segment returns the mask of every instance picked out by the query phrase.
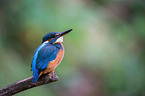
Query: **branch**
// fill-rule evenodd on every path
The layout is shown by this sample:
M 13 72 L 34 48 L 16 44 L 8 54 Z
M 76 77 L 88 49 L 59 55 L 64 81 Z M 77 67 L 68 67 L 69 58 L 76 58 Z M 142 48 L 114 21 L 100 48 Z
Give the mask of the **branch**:
M 12 95 L 28 89 L 42 85 L 52 83 L 50 82 L 54 82 L 58 80 L 59 79 L 55 72 L 54 73 L 54 75 L 52 76 L 48 75 L 50 74 L 45 75 L 41 75 L 43 76 L 39 78 L 37 82 L 33 82 L 33 77 L 30 77 L 23 80 L 17 82 L 13 84 L 7 86 L 1 89 L 0 90 L 0 96 L 11 96 Z

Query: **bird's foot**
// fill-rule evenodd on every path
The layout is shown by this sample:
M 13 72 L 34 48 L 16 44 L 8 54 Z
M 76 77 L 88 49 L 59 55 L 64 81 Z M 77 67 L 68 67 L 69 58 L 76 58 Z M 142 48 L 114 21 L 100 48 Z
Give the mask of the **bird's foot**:
M 57 76 L 55 71 L 51 71 L 49 74 L 49 78 L 54 81 L 54 80 L 58 80 L 58 76 Z

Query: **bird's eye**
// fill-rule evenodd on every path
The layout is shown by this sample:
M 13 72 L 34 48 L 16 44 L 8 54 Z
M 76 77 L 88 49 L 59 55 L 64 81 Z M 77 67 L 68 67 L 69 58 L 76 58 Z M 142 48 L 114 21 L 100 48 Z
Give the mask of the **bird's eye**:
M 60 35 L 58 34 L 54 34 L 56 35 L 52 35 L 51 38 L 55 38 Z
M 52 35 L 51 38 L 55 38 L 55 35 Z

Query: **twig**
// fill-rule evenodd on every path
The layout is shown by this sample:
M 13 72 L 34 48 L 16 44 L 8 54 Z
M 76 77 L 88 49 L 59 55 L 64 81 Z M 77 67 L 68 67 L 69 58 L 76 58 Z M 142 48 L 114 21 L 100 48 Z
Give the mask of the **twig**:
M 41 76 L 38 80 L 37 82 L 33 82 L 33 77 L 30 77 L 23 80 L 17 82 L 13 84 L 7 86 L 1 89 L 0 90 L 0 96 L 11 96 L 12 95 L 28 89 L 42 85 L 52 83 L 50 82 L 54 82 L 58 80 L 59 79 L 55 72 L 54 71 L 54 75 L 52 76 L 49 75 L 49 74 Z

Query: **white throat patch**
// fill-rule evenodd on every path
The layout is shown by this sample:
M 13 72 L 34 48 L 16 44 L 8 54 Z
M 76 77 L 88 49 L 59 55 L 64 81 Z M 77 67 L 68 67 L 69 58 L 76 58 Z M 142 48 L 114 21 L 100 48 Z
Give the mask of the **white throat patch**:
M 60 37 L 54 42 L 63 42 L 63 36 L 61 37 Z

